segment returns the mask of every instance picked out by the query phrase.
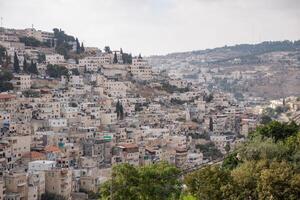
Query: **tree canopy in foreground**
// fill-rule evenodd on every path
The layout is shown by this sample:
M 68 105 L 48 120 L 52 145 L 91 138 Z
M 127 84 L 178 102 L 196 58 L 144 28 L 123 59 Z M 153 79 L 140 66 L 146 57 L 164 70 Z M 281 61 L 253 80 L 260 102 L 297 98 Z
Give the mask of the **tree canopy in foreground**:
M 300 199 L 300 137 L 299 126 L 293 122 L 289 123 L 282 123 L 273 121 L 266 125 L 259 127 L 250 137 L 248 142 L 226 157 L 222 165 L 209 166 L 194 172 L 186 176 L 184 181 L 187 187 L 187 192 L 198 199 L 274 199 L 278 200 L 285 199 Z
M 268 124 L 258 127 L 256 131 L 250 134 L 248 141 L 225 158 L 222 164 L 207 166 L 186 175 L 183 181 L 180 178 L 180 170 L 173 166 L 166 163 L 158 163 L 141 167 L 137 167 L 127 164 L 118 165 L 113 168 L 113 179 L 103 184 L 100 189 L 101 199 L 130 200 L 203 200 L 217 200 L 221 199 L 232 200 L 275 199 L 273 200 L 289 199 L 293 200 L 300 199 L 300 137 L 299 126 L 293 122 L 289 123 L 271 122 Z
M 112 194 L 114 200 L 159 200 L 163 199 L 167 200 L 179 199 L 181 192 L 181 182 L 178 177 L 180 170 L 174 166 L 168 164 L 164 162 L 160 162 L 162 163 L 158 163 L 141 167 L 136 167 L 132 165 L 126 164 L 119 165 L 114 167 L 112 173 L 113 179 L 107 182 L 102 186 L 100 191 L 102 199 L 110 199 Z

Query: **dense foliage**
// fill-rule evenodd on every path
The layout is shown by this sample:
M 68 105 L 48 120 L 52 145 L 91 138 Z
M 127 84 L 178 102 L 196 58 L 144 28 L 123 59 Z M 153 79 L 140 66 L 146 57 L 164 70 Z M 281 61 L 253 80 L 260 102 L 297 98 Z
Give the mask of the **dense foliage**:
M 132 55 L 127 53 L 122 53 L 122 59 L 124 64 L 132 64 Z
M 55 40 L 56 38 L 56 46 L 55 48 L 56 52 L 62 55 L 67 59 L 70 57 L 70 50 L 72 49 L 72 45 L 69 43 L 76 42 L 76 44 L 79 45 L 79 43 L 78 38 L 77 40 L 72 36 L 65 34 L 65 32 L 60 29 L 55 28 L 53 29 L 54 35 Z M 76 52 L 80 53 L 82 51 L 81 47 L 76 46 L 77 49 L 78 47 L 78 52 L 76 48 Z M 78 41 L 78 44 L 77 42 Z
M 71 68 L 72 75 L 78 76 L 79 74 L 80 76 L 80 73 L 78 69 L 77 68 L 73 68 L 72 70 Z
M 222 157 L 222 153 L 220 151 L 215 145 L 213 142 L 208 142 L 210 143 L 202 144 L 197 144 L 196 147 L 198 149 L 202 152 L 205 159 L 215 160 L 216 159 Z
M 12 73 L 11 73 L 8 71 L 3 70 L 3 71 L 0 72 L 0 92 L 5 92 L 11 90 L 13 90 L 13 86 L 11 82 L 10 84 L 10 81 L 13 77 Z
M 25 46 L 29 46 L 38 47 L 43 46 L 43 43 L 35 38 L 33 37 L 23 37 L 19 38 L 21 40 L 19 41 L 25 44 Z
M 47 64 L 46 74 L 51 77 L 54 78 L 60 78 L 62 76 L 67 76 L 67 77 L 69 76 L 69 72 L 67 68 L 63 66 L 55 65 L 53 65 L 49 64 L 48 66 Z
M 173 85 L 168 84 L 170 83 L 165 82 L 161 84 L 161 89 L 164 90 L 169 93 L 173 93 L 177 92 L 181 93 L 188 92 L 189 90 L 189 88 L 188 87 L 184 88 L 179 88 Z
M 299 126 L 293 122 L 289 123 L 282 123 L 274 121 L 266 125 L 259 127 L 250 137 L 248 142 L 231 154 L 225 158 L 222 165 L 209 166 L 194 172 L 185 177 L 185 183 L 187 186 L 187 191 L 192 195 L 198 199 L 289 199 L 300 199 L 300 137 Z
M 28 66 L 26 72 L 24 68 L 23 68 L 26 73 L 36 74 L 37 75 L 38 74 L 37 63 L 34 63 L 32 59 L 31 62 L 32 63 Z
M 15 73 L 19 73 L 20 72 L 20 68 L 19 61 L 16 51 L 14 54 L 14 64 L 13 62 L 14 71 Z
M 0 46 L 0 64 L 1 66 L 4 62 L 5 59 L 6 61 L 6 49 L 4 47 Z
M 112 173 L 113 179 L 109 181 L 102 185 L 101 190 L 102 199 L 108 199 L 112 196 L 113 199 L 118 200 L 158 200 L 179 199 L 181 191 L 181 183 L 178 177 L 180 172 L 177 168 L 166 163 L 156 163 L 156 164 L 140 167 L 136 167 L 132 165 L 126 164 L 119 165 L 114 167 Z

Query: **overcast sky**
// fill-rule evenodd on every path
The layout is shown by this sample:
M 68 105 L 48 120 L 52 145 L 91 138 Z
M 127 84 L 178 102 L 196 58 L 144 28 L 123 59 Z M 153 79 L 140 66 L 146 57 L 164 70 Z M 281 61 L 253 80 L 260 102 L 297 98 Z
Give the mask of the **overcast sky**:
M 122 47 L 124 51 L 146 55 L 163 54 L 182 51 L 196 50 L 240 43 L 255 43 L 267 40 L 300 40 L 300 0 L 0 0 L 0 14 L 3 18 L 3 27 L 24 28 L 34 26 L 35 28 L 49 31 L 56 27 L 63 29 L 68 33 L 76 36 L 88 46 L 96 46 L 102 48 L 108 44 L 113 50 Z

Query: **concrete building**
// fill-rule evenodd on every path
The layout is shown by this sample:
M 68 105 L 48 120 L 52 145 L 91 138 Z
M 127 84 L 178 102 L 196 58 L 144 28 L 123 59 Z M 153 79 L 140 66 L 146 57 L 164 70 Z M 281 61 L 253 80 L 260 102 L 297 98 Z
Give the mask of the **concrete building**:
M 6 189 L 5 184 L 2 178 L 0 180 L 0 200 L 4 200 L 6 195 L 5 194 Z
M 55 194 L 60 195 L 68 199 L 70 198 L 72 190 L 72 171 L 69 169 L 65 169 L 61 168 L 59 169 L 53 169 L 45 171 L 45 190 L 46 192 Z
M 20 74 L 16 74 L 12 80 L 13 81 L 11 81 L 15 89 L 23 91 L 24 90 L 30 89 L 31 87 L 31 75 Z
M 56 64 L 57 65 L 61 64 L 65 62 L 64 56 L 59 54 L 46 54 L 46 63 L 54 65 Z
M 141 58 L 133 58 L 132 61 L 132 65 L 130 65 L 129 70 L 134 78 L 140 80 L 144 81 L 148 81 L 152 79 L 153 79 L 153 75 L 152 68 L 149 66 L 147 61 Z
M 44 160 L 36 160 L 38 161 L 33 161 L 28 163 L 28 170 L 31 171 L 43 171 L 50 170 L 54 168 L 55 168 L 56 164 L 56 161 Z
M 6 189 L 6 197 L 8 200 L 8 195 L 15 196 L 15 195 L 19 196 L 19 199 L 22 200 L 27 200 L 28 198 L 28 190 L 27 177 L 25 172 L 15 173 L 12 172 L 5 174 L 4 177 Z

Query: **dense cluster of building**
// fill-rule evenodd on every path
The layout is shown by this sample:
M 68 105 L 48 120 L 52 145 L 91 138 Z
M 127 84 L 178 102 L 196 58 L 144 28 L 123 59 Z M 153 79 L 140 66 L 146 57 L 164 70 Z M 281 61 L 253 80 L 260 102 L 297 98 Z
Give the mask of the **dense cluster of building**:
M 97 48 L 86 47 L 85 52 L 77 62 L 73 59 L 66 59 L 52 48 L 26 46 L 17 39 L 23 35 L 33 37 L 41 41 L 53 41 L 53 34 L 33 29 L 18 30 L 7 29 L 1 36 L 0 45 L 4 46 L 10 55 L 17 53 L 20 61 L 23 59 L 36 60 L 39 53 L 45 53 L 45 60 L 38 64 L 39 75 L 15 74 L 13 80 L 14 90 L 0 94 L 0 199 L 13 200 L 37 200 L 46 194 L 60 195 L 68 199 L 85 199 L 86 197 L 82 192 L 98 192 L 99 186 L 110 178 L 111 166 L 123 163 L 129 163 L 137 166 L 150 164 L 161 161 L 165 161 L 182 168 L 198 165 L 212 160 L 199 146 L 213 143 L 221 153 L 225 154 L 243 141 L 245 136 L 258 125 L 261 108 L 250 101 L 238 102 L 232 94 L 223 92 L 217 88 L 208 89 L 205 83 L 183 80 L 170 74 L 166 76 L 152 70 L 147 61 L 140 56 L 132 58 L 132 64 L 123 63 L 121 51 L 103 52 Z M 46 70 L 48 64 L 63 66 L 69 69 L 69 74 L 55 79 L 48 77 Z M 145 95 L 145 90 L 151 91 L 154 95 Z M 80 74 L 73 74 L 71 69 L 77 69 Z M 164 92 L 167 86 L 172 92 Z

